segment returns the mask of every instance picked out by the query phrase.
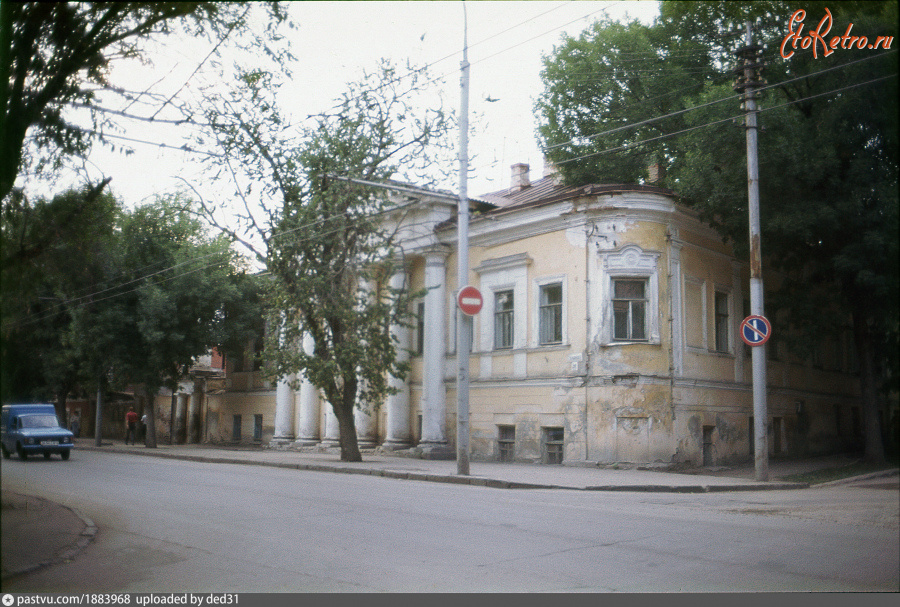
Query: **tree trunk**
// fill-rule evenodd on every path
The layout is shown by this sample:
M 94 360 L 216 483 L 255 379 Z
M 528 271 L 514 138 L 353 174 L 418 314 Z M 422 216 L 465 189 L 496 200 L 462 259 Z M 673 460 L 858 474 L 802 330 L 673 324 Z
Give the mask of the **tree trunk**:
M 339 438 L 341 453 L 341 461 L 354 462 L 361 462 L 362 459 L 358 444 L 352 405 L 348 407 L 342 403 L 342 406 L 337 407 L 333 407 L 339 426 Z
M 885 454 L 878 411 L 880 402 L 878 397 L 879 379 L 876 374 L 871 332 L 865 319 L 865 314 L 857 308 L 853 313 L 854 337 L 859 365 L 859 377 L 864 419 L 865 447 L 864 460 L 871 463 L 885 463 Z
M 345 376 L 339 388 L 332 391 L 330 401 L 339 425 L 339 440 L 341 451 L 341 461 L 354 462 L 362 462 L 362 457 L 359 449 L 353 410 L 356 400 L 358 381 L 354 372 L 350 377 Z
M 57 395 L 57 399 L 55 405 L 57 416 L 63 428 L 69 428 L 69 421 L 66 407 L 67 401 L 67 397 L 70 387 L 67 385 L 61 387 Z

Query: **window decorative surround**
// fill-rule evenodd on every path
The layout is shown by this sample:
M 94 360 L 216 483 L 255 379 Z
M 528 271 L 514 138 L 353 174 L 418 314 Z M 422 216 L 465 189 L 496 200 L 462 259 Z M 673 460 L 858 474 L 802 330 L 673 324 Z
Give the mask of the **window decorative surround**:
M 633 279 L 647 282 L 643 297 L 646 301 L 645 335 L 632 343 L 660 344 L 659 272 L 658 265 L 660 253 L 651 251 L 645 251 L 638 245 L 630 244 L 616 250 L 599 253 L 600 263 L 600 282 L 601 322 L 599 338 L 600 345 L 615 345 L 633 342 L 615 338 L 615 313 L 614 309 L 615 289 L 615 282 L 625 279 Z
M 525 347 L 527 309 L 527 271 L 532 259 L 527 253 L 523 253 L 484 261 L 473 270 L 480 275 L 480 283 L 484 298 L 484 306 L 479 316 L 480 338 L 477 342 L 481 351 L 486 352 L 496 349 L 495 323 L 494 319 L 497 312 L 497 294 L 510 293 L 513 307 L 510 313 L 512 326 L 508 327 L 512 343 L 504 344 L 505 349 L 521 349 Z
M 476 334 L 473 344 L 477 348 L 476 352 L 489 355 L 479 357 L 480 377 L 490 377 L 493 373 L 492 355 L 511 355 L 513 359 L 513 376 L 524 377 L 527 371 L 525 350 L 527 333 L 528 269 L 533 260 L 526 252 L 502 257 L 485 260 L 473 269 L 480 275 L 480 287 L 484 297 L 484 305 L 476 321 Z M 511 293 L 512 310 L 506 320 L 511 322 L 511 326 L 499 325 L 504 327 L 508 334 L 502 338 L 502 348 L 497 348 L 499 336 L 496 334 L 495 315 L 498 311 L 497 306 L 504 298 L 498 299 L 498 294 Z

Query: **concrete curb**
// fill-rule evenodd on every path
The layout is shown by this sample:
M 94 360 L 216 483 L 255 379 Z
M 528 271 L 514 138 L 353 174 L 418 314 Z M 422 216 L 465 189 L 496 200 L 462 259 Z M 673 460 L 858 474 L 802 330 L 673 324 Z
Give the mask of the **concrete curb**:
M 894 469 L 884 470 L 846 478 L 814 485 L 814 487 L 821 487 L 838 486 L 855 482 L 878 478 L 896 476 L 900 475 L 900 469 L 896 468 Z
M 365 475 L 406 480 L 468 485 L 502 489 L 555 489 L 582 491 L 611 492 L 705 493 L 741 491 L 784 490 L 810 488 L 808 483 L 772 482 L 761 484 L 740 483 L 723 485 L 623 485 L 573 486 L 521 482 L 474 476 L 461 476 L 438 474 L 423 472 L 413 472 L 374 468 L 356 468 L 316 463 L 295 463 L 252 461 L 237 458 L 169 453 L 161 452 L 156 450 L 134 451 L 118 451 L 125 454 L 208 463 L 230 464 L 271 467 L 307 471 Z M 111 450 L 93 446 L 78 447 L 83 450 L 112 452 Z
M 97 535 L 99 530 L 93 520 L 85 516 L 77 510 L 40 497 L 23 494 L 16 494 L 29 499 L 39 499 L 49 504 L 53 507 L 60 508 L 67 510 L 80 519 L 84 526 L 77 540 L 73 543 L 57 550 L 53 557 L 28 566 L 6 571 L 0 579 L 5 580 L 37 571 L 53 565 L 73 560 L 93 542 Z

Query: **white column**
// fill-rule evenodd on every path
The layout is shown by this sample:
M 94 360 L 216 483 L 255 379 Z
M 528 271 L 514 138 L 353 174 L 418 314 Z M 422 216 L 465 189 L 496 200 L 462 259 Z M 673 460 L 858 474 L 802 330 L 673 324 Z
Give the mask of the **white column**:
M 318 397 L 318 392 L 314 385 L 303 376 L 298 394 L 299 408 L 298 422 L 295 446 L 307 446 L 317 444 L 320 440 L 320 401 Z M 304 333 L 303 347 L 306 354 L 311 355 L 314 351 L 314 341 L 310 333 Z
M 388 396 L 386 402 L 386 435 L 384 446 L 393 449 L 404 448 L 411 445 L 409 388 L 408 381 L 389 375 L 388 382 L 390 387 L 396 389 L 397 393 Z M 395 341 L 398 362 L 406 362 L 409 358 L 409 330 L 403 325 L 392 325 L 390 329 Z M 394 274 L 390 280 L 390 288 L 397 290 L 407 288 L 405 270 Z
M 290 444 L 293 440 L 294 436 L 293 432 L 294 404 L 293 392 L 290 385 L 296 376 L 290 375 L 279 379 L 276 386 L 276 405 L 273 437 L 270 442 L 270 446 L 282 446 Z
M 354 420 L 357 436 L 358 446 L 362 449 L 374 448 L 377 444 L 377 413 L 371 403 L 365 402 L 358 395 L 354 408 Z M 362 292 L 366 294 L 367 303 L 374 303 L 377 293 L 374 282 L 370 280 L 361 280 L 359 287 Z M 359 392 L 365 391 L 367 385 L 365 379 L 357 374 L 357 379 L 359 383 Z
M 446 253 L 438 251 L 433 251 L 426 254 L 425 274 L 425 287 L 427 291 L 425 300 L 423 393 L 422 412 L 422 435 L 420 444 L 429 445 L 446 445 L 446 426 L 445 359 L 446 348 L 445 339 L 446 306 L 445 302 L 446 280 Z
M 367 404 L 365 410 L 361 409 L 358 403 L 354 412 L 358 444 L 359 448 L 364 449 L 374 448 L 377 444 L 377 432 L 376 413 L 372 407 Z
M 339 424 L 332 407 L 330 403 L 325 403 L 326 412 L 325 417 L 325 435 L 321 442 L 321 445 L 327 447 L 331 447 L 339 445 L 340 439 Z

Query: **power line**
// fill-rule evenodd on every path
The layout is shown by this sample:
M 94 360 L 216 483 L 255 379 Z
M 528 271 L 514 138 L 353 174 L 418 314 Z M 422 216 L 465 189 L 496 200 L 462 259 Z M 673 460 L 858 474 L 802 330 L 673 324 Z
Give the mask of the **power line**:
M 140 287 L 117 293 L 98 299 L 94 299 L 99 295 L 134 284 L 197 262 L 210 257 L 224 254 L 218 251 L 176 264 L 100 290 L 66 300 L 50 307 L 35 318 L 26 318 L 3 325 L 4 329 L 26 326 L 51 318 L 65 307 L 74 304 L 73 309 L 80 308 L 91 304 L 136 292 Z M 299 226 L 270 235 L 270 240 L 279 239 L 302 230 L 309 230 L 339 218 L 347 218 L 342 214 L 337 213 Z M 360 215 L 350 220 L 351 227 L 355 222 L 367 221 L 378 216 L 403 210 L 420 202 L 416 200 L 399 205 L 394 205 L 373 213 Z M 227 260 L 220 260 L 164 279 L 159 282 L 167 282 L 203 270 L 222 265 Z M 337 234 L 343 231 L 347 226 L 341 226 L 328 231 L 318 232 L 298 242 L 306 242 L 315 238 Z M 416 222 L 402 226 L 406 229 L 426 222 Z M 391 187 L 388 183 L 388 189 L 403 190 L 402 186 Z M 445 195 L 438 193 L 420 192 L 424 195 Z
M 726 101 L 731 101 L 739 99 L 741 94 L 730 96 L 660 116 L 651 118 L 635 123 L 618 127 L 602 132 L 584 136 L 578 138 L 589 140 L 621 131 L 642 126 L 680 115 L 694 110 L 700 109 Z M 829 67 L 809 74 L 803 75 L 781 82 L 758 87 L 756 92 L 761 92 L 773 88 L 781 87 L 795 82 L 831 71 L 848 67 L 858 63 L 886 56 L 899 51 L 890 51 L 892 52 L 874 55 L 835 66 Z M 547 151 L 574 143 L 574 139 L 569 141 L 553 145 L 546 148 Z M 822 95 L 815 95 L 795 102 L 804 101 Z M 560 164 L 580 159 L 576 158 L 556 163 Z M 666 137 L 664 136 L 645 141 L 651 141 Z M 590 157 L 587 155 L 580 158 Z
M 623 145 L 560 161 L 554 164 L 560 165 L 612 152 L 625 150 L 656 141 L 672 137 L 703 128 L 727 122 L 732 122 L 743 117 L 743 115 L 738 115 L 691 127 L 675 132 L 658 136 L 640 141 L 627 143 Z M 778 109 L 812 99 L 875 83 L 896 77 L 897 73 L 864 82 L 851 85 L 791 101 L 775 106 L 757 109 L 757 113 Z

